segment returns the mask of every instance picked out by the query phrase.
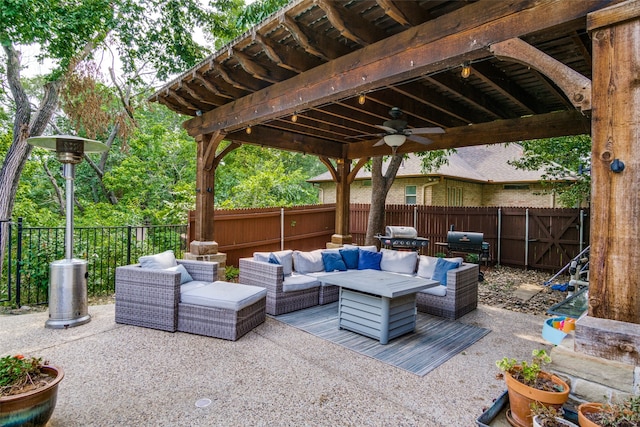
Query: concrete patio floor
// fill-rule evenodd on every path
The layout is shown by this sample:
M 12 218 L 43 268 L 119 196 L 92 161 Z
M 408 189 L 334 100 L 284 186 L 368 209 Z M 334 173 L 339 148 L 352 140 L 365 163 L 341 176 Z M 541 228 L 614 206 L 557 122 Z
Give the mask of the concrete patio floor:
M 0 316 L 0 355 L 19 353 L 42 357 L 63 368 L 66 375 L 60 386 L 57 406 L 48 427 L 98 426 L 470 426 L 476 426 L 475 420 L 505 388 L 494 362 L 502 357 L 529 358 L 533 348 L 550 348 L 540 335 L 545 317 L 519 313 L 483 305 L 459 321 L 492 329 L 489 334 L 424 377 L 420 377 L 328 342 L 268 317 L 266 322 L 235 342 L 181 333 L 172 333 L 114 323 L 114 305 L 89 306 L 92 321 L 63 331 L 44 328 L 48 313 Z M 209 399 L 213 402 L 204 408 L 195 406 L 198 399 Z

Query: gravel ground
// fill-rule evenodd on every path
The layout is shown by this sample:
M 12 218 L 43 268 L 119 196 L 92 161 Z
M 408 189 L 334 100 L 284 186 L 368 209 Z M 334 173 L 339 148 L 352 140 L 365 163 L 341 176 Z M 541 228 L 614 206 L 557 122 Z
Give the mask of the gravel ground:
M 524 313 L 533 314 L 546 314 L 547 309 L 566 298 L 567 293 L 553 290 L 549 287 L 542 284 L 551 278 L 554 273 L 535 270 L 525 270 L 502 266 L 481 267 L 485 280 L 479 284 L 479 303 Z M 529 300 L 523 300 L 516 295 L 516 290 L 523 285 L 533 289 L 540 288 Z M 560 277 L 556 281 L 563 282 L 569 279 Z
M 542 284 L 551 277 L 553 273 L 534 270 L 524 270 L 517 268 L 498 266 L 489 267 L 481 266 L 481 270 L 484 274 L 485 281 L 479 283 L 479 303 L 482 304 L 530 314 L 546 314 L 546 310 L 554 304 L 566 298 L 566 292 L 554 291 Z M 0 314 L 22 314 L 43 311 L 47 310 L 47 306 L 34 306 L 17 309 L 0 306 Z M 516 294 L 517 289 L 524 284 L 531 288 L 539 287 L 539 291 L 529 299 L 525 301 L 519 298 Z M 113 294 L 87 298 L 89 305 L 102 305 L 116 302 Z

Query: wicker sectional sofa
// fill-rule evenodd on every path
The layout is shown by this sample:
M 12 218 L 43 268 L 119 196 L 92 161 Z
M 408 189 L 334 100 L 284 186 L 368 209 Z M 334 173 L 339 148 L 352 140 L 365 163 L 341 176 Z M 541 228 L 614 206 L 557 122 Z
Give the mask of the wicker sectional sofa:
M 318 275 L 325 275 L 333 270 L 325 265 L 328 261 L 329 252 L 335 260 L 338 249 L 307 251 L 282 251 L 270 253 L 254 253 L 254 257 L 239 259 L 239 283 L 263 287 L 267 290 L 266 307 L 267 314 L 278 315 L 317 305 L 338 301 L 339 287 L 331 285 L 323 285 L 318 279 Z M 441 260 L 440 264 L 447 264 L 448 270 L 439 269 L 436 281 L 447 283 L 417 293 L 417 307 L 419 311 L 451 319 L 456 319 L 477 308 L 479 265 L 464 263 L 461 258 Z M 439 258 L 420 256 L 414 252 L 405 252 L 382 249 L 379 253 L 380 263 L 373 268 L 400 274 L 408 274 L 432 280 Z M 377 247 L 357 247 L 358 251 L 377 252 Z M 459 265 L 453 269 L 449 262 L 454 262 Z

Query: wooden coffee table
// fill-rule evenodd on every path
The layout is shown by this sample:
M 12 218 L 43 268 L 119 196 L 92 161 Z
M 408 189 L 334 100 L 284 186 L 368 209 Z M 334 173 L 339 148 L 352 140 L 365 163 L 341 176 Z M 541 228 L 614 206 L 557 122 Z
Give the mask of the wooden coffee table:
M 339 307 L 339 327 L 379 340 L 381 344 L 387 344 L 389 340 L 414 331 L 416 322 L 416 293 L 421 290 L 439 285 L 437 281 L 376 270 L 354 270 L 317 276 L 323 284 L 340 286 Z

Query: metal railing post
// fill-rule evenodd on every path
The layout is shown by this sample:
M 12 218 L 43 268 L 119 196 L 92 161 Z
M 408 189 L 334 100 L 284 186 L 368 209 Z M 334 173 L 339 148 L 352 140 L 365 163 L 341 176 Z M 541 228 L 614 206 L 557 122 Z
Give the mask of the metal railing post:
M 16 269 L 16 304 L 18 308 L 21 307 L 21 281 L 22 259 L 22 242 L 23 224 L 22 226 L 23 218 L 19 216 L 17 226 L 17 238 Z
M 529 236 L 529 210 L 527 207 L 525 214 L 525 251 L 524 266 L 525 270 L 526 270 L 528 266 Z
M 497 241 L 497 265 L 500 265 L 501 257 L 501 237 L 502 215 L 502 210 L 498 208 L 498 220 Z
M 132 228 L 129 224 L 127 227 L 127 263 L 125 264 L 130 265 L 131 263 L 131 240 Z

